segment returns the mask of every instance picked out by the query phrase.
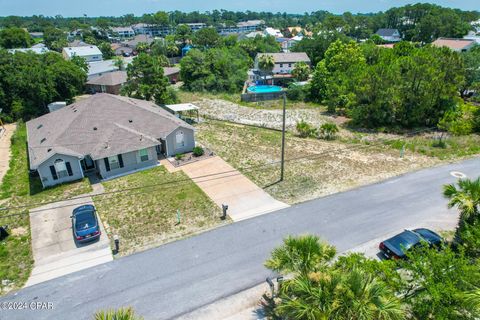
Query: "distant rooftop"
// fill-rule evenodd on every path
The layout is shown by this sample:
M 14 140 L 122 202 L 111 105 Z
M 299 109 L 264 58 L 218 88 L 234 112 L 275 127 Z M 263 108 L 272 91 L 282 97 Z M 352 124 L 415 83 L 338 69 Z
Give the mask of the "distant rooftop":
M 89 46 L 70 47 L 66 47 L 62 49 L 69 57 L 73 57 L 74 55 L 79 56 L 81 56 L 102 55 L 102 53 L 98 47 L 96 46 L 91 45 Z
M 305 52 L 291 52 L 287 53 L 259 53 L 256 58 L 259 58 L 264 55 L 270 55 L 274 57 L 275 63 L 286 63 L 305 62 L 310 63 L 310 60 L 308 56 Z
M 475 43 L 475 40 L 470 39 L 454 38 L 442 38 L 442 37 L 435 40 L 432 44 L 433 46 L 442 47 L 447 47 L 453 50 L 462 50 L 467 48 L 471 46 Z

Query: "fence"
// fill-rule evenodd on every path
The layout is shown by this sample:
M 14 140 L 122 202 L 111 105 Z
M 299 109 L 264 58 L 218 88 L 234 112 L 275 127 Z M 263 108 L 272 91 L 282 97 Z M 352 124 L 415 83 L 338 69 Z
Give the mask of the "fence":
M 281 99 L 286 92 L 284 91 L 276 91 L 278 92 L 257 93 L 245 93 L 241 94 L 241 101 L 246 102 L 259 102 L 263 101 Z

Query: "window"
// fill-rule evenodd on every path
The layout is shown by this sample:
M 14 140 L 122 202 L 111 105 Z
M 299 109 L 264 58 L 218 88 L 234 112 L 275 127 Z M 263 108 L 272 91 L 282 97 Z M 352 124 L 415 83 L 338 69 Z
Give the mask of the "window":
M 120 168 L 120 164 L 117 155 L 113 156 L 108 157 L 108 161 L 110 168 L 110 170 L 116 169 Z
M 280 64 L 280 68 L 284 67 L 283 66 L 283 64 Z
M 290 67 L 292 67 L 292 64 L 287 65 Z
M 63 159 L 58 159 L 56 161 L 55 159 L 54 165 L 57 176 L 59 178 L 67 177 L 68 175 L 68 173 L 66 165 Z
M 185 143 L 184 139 L 184 135 L 183 131 L 178 131 L 176 134 L 176 149 L 184 147 Z
M 140 162 L 144 162 L 149 160 L 149 158 L 148 149 L 141 149 L 143 150 L 138 150 L 138 157 L 140 161 Z

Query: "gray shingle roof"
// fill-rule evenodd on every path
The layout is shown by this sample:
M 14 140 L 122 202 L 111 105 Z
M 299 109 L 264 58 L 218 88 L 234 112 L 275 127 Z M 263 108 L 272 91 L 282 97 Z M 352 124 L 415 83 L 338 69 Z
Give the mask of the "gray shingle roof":
M 81 157 L 89 155 L 95 160 L 110 156 L 137 150 L 159 144 L 158 138 L 165 139 L 167 135 L 179 127 L 194 129 L 191 126 L 156 105 L 152 102 L 104 93 L 99 93 L 58 110 L 27 122 L 27 136 L 29 155 L 30 169 L 37 169 L 39 165 L 55 154 L 63 154 Z
M 389 37 L 394 36 L 395 33 L 398 33 L 398 29 L 394 29 L 383 28 L 379 29 L 378 30 L 376 33 L 377 35 L 385 37 Z
M 115 72 L 110 72 L 98 77 L 93 78 L 87 82 L 87 84 L 92 85 L 99 85 L 112 86 L 122 84 L 126 82 L 127 80 L 127 72 L 125 71 L 113 71 Z
M 308 56 L 305 52 L 292 52 L 288 53 L 258 53 L 256 58 L 260 58 L 260 56 L 266 55 L 270 55 L 274 57 L 275 63 L 280 63 L 301 62 L 305 62 L 310 63 L 310 60 Z

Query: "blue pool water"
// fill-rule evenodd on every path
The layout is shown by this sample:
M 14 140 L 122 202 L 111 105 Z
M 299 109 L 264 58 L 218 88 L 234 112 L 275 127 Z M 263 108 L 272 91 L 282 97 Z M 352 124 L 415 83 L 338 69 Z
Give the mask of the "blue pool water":
M 278 86 L 270 85 L 258 85 L 256 86 L 251 86 L 247 88 L 248 92 L 255 93 L 263 93 L 278 92 L 282 90 L 282 88 Z

